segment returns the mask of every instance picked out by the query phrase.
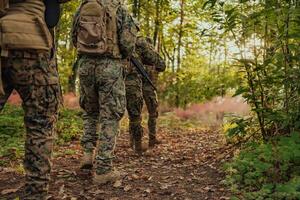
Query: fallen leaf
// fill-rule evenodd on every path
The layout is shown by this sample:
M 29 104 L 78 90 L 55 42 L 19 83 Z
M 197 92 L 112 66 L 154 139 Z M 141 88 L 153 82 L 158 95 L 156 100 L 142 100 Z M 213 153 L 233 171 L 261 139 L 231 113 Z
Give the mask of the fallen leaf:
M 17 189 L 6 189 L 1 191 L 1 195 L 4 195 L 17 192 L 19 188 L 15 188 Z
M 132 186 L 128 185 L 127 184 L 124 188 L 125 193 L 126 192 L 132 189 Z
M 144 191 L 147 193 L 151 193 L 151 189 L 149 188 L 148 188 Z
M 95 192 L 92 192 L 96 195 L 100 194 L 104 194 L 107 193 L 103 190 L 98 190 L 100 189 L 96 190 Z
M 140 178 L 137 174 L 134 174 L 133 173 L 132 178 L 136 180 Z
M 117 188 L 121 187 L 122 183 L 122 181 L 121 180 L 117 180 L 114 184 L 113 187 Z

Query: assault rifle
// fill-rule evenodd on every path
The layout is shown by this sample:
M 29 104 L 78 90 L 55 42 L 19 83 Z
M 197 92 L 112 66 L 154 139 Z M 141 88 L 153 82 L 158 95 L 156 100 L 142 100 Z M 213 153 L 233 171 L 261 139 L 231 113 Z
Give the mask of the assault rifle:
M 153 89 L 157 91 L 157 89 L 151 80 L 148 74 L 145 70 L 142 63 L 136 58 L 132 56 L 130 59 L 130 60 L 136 68 L 139 73 L 145 78 L 152 87 Z

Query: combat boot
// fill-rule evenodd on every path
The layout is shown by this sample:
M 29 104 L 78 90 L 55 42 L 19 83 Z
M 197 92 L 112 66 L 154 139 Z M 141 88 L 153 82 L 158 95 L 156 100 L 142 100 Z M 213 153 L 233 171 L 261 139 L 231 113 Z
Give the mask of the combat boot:
M 155 146 L 156 145 L 161 144 L 161 141 L 157 140 L 155 136 L 149 136 L 149 148 L 154 148 Z
M 147 151 L 147 147 L 143 146 L 142 141 L 140 140 L 134 140 L 134 145 L 133 149 L 136 154 L 140 156 L 144 153 L 142 152 L 146 152 Z
M 80 169 L 92 169 L 93 165 L 93 163 L 94 151 L 90 152 L 84 152 L 84 154 L 80 165 Z
M 94 184 L 101 185 L 103 185 L 109 183 L 113 183 L 119 179 L 121 178 L 121 173 L 119 171 L 115 170 L 109 172 L 108 173 L 99 175 L 95 173 L 93 179 Z
M 141 140 L 135 140 L 134 143 L 134 151 L 137 155 L 141 156 L 143 152 L 142 144 Z
M 130 132 L 129 136 L 130 135 L 129 145 L 133 150 L 134 148 L 134 139 L 132 134 Z

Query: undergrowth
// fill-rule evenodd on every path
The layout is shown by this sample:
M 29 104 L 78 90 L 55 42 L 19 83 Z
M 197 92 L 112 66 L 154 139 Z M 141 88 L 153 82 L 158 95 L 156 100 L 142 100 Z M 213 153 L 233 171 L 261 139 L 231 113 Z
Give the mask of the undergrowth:
M 12 161 L 18 159 L 22 157 L 24 153 L 24 146 L 25 130 L 23 121 L 23 117 L 24 113 L 21 107 L 17 106 L 10 105 L 6 105 L 0 116 L 0 158 L 9 158 L 7 159 L 0 159 L 0 166 L 6 165 L 8 161 Z M 61 109 L 59 115 L 59 119 L 57 125 L 57 130 L 56 143 L 60 145 L 71 141 L 80 137 L 82 133 L 83 128 L 83 124 L 81 116 L 81 110 Z
M 231 190 L 237 195 L 232 199 L 261 200 L 300 200 L 300 133 L 294 133 L 290 136 L 282 136 L 274 138 L 268 142 L 263 143 L 253 142 L 249 143 L 231 162 L 226 164 L 225 168 L 227 175 L 225 183 L 231 187 Z

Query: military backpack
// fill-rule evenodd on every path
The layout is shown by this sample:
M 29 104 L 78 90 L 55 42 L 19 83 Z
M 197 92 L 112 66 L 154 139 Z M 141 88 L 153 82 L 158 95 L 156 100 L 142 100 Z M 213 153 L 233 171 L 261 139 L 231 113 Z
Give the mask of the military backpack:
M 117 26 L 117 10 L 120 4 L 115 4 L 114 1 L 102 0 L 85 0 L 80 7 L 78 19 L 76 30 L 77 34 L 77 42 L 76 46 L 79 54 L 89 54 L 104 55 L 109 57 L 120 58 L 121 56 L 118 43 Z

